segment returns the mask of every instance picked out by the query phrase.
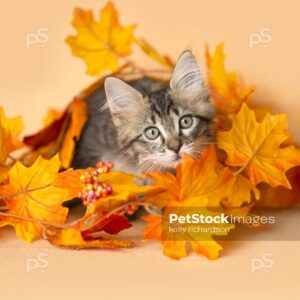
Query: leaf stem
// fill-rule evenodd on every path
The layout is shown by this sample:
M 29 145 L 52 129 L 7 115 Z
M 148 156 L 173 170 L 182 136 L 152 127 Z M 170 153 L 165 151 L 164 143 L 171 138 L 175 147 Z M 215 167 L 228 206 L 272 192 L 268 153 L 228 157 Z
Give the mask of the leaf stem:
M 12 163 L 16 163 L 17 161 L 17 159 L 13 157 L 13 156 L 9 154 L 8 157 L 10 159 L 14 162 Z
M 249 163 L 248 161 L 245 165 L 240 168 L 235 172 L 233 174 L 234 176 L 238 176 L 240 174 L 248 167 Z
M 0 216 L 4 217 L 8 217 L 17 219 L 29 222 L 33 222 L 45 225 L 54 227 L 63 229 L 67 228 L 71 228 L 73 226 L 73 222 L 71 223 L 63 224 L 59 224 L 45 221 L 36 219 L 23 216 L 9 213 L 6 213 L 0 212 Z
M 37 191 L 43 189 L 50 187 L 50 184 L 46 185 L 41 187 L 29 189 L 26 189 L 16 193 L 12 194 L 6 194 L 0 195 L 0 199 L 4 199 L 11 198 L 24 194 Z

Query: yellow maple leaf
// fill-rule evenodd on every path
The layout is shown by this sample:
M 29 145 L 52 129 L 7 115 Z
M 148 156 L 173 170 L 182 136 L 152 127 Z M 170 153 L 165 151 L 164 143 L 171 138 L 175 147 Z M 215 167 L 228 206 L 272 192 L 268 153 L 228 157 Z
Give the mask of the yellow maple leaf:
M 5 162 L 11 152 L 21 148 L 23 145 L 19 140 L 19 136 L 24 129 L 24 125 L 21 117 L 20 116 L 13 118 L 7 118 L 4 113 L 4 111 L 0 106 L 0 181 L 1 183 L 8 170 L 4 165 Z
M 240 82 L 235 72 L 230 72 L 226 71 L 225 66 L 225 56 L 223 50 L 225 44 L 219 44 L 216 49 L 213 55 L 210 54 L 208 47 L 206 49 L 207 63 L 209 84 L 211 89 L 212 100 L 214 104 L 220 113 L 233 113 L 238 112 L 243 102 L 247 101 L 250 95 L 253 91 L 253 87 L 243 87 Z
M 255 113 L 244 103 L 239 113 L 233 116 L 232 123 L 232 127 L 230 131 L 218 132 L 217 137 L 219 147 L 227 152 L 226 164 L 230 166 L 237 166 L 242 167 L 239 172 L 240 173 L 246 168 L 251 182 L 254 186 L 261 182 L 265 182 L 274 187 L 281 184 L 287 188 L 292 188 L 285 174 L 286 171 L 294 166 L 299 165 L 300 159 L 300 151 L 293 146 L 282 147 L 283 142 L 289 138 L 287 131 L 287 120 L 286 115 L 272 115 L 268 113 L 260 123 L 256 121 Z
M 101 17 L 99 21 L 96 21 L 91 10 L 84 10 L 77 7 L 74 11 L 74 16 L 72 24 L 77 31 L 77 36 L 69 36 L 66 41 L 68 43 L 72 50 L 73 55 L 80 57 L 87 63 L 87 73 L 96 76 L 101 75 L 107 71 L 116 72 L 119 68 L 119 58 L 127 56 L 131 53 L 131 45 L 134 40 L 133 32 L 136 25 L 121 26 L 119 22 L 119 14 L 112 2 L 109 1 L 101 11 Z
M 9 182 L 10 183 L 0 186 L 0 194 L 5 196 L 4 201 L 9 209 L 6 213 L 20 216 L 25 218 L 29 218 L 59 224 L 65 223 L 68 209 L 62 206 L 62 203 L 69 199 L 69 194 L 68 189 L 52 186 L 60 166 L 58 154 L 50 160 L 46 160 L 40 157 L 35 162 L 30 168 L 26 167 L 19 162 L 16 162 L 12 169 L 8 172 Z M 25 221 L 16 218 L 8 217 L 3 217 L 0 222 L 0 226 L 11 225 L 15 228 L 16 234 L 29 242 L 40 237 L 42 232 L 42 228 L 38 223 Z

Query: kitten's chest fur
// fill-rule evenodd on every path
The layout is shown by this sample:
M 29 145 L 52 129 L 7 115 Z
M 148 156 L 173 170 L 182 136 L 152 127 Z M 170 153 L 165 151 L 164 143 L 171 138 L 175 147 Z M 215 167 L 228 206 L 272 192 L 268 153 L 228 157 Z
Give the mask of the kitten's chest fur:
M 107 161 L 111 161 L 115 163 L 115 169 L 126 172 L 133 173 L 138 173 L 139 171 L 136 164 L 135 158 L 138 154 L 129 149 L 125 156 L 120 150 L 118 145 L 116 128 L 112 120 L 110 111 L 107 109 L 103 111 L 100 110 L 106 99 L 104 88 L 100 88 L 91 95 L 87 101 L 89 114 L 87 123 L 86 124 L 76 148 L 76 151 L 72 165 L 75 168 L 86 168 L 95 165 L 99 160 Z M 143 94 L 147 94 L 164 88 L 166 85 L 159 81 L 150 79 L 146 77 L 142 79 L 126 82 Z

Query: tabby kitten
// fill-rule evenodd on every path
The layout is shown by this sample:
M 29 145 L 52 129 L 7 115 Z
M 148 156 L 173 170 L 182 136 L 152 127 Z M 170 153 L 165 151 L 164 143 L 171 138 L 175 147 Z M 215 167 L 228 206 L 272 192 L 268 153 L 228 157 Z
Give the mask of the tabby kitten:
M 157 171 L 161 172 L 172 171 L 182 159 L 184 152 L 196 159 L 214 138 L 212 124 L 215 111 L 210 101 L 207 88 L 201 77 L 201 72 L 194 57 L 191 52 L 186 51 L 178 59 L 169 85 L 147 78 L 126 83 L 114 77 L 108 77 L 105 82 L 106 101 L 103 89 L 96 91 L 88 101 L 89 109 L 89 119 L 77 148 L 76 156 L 73 163 L 74 167 L 85 167 L 93 165 L 100 160 L 110 160 L 116 163 L 116 169 L 134 173 Z

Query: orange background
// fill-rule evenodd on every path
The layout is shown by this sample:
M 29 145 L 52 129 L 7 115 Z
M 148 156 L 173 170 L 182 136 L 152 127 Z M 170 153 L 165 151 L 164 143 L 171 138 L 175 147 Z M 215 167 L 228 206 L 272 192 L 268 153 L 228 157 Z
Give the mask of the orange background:
M 296 299 L 299 294 L 300 257 L 299 242 L 243 242 L 228 246 L 219 260 L 214 262 L 194 256 L 177 262 L 164 257 L 158 244 L 138 242 L 138 248 L 118 251 L 77 251 L 57 249 L 42 241 L 29 245 L 14 236 L 11 231 L 1 231 L 0 257 L 1 299 L 59 300 L 74 299 L 189 299 L 193 297 L 215 299 L 280 299 L 285 298 Z M 204 45 L 207 41 L 212 48 L 219 42 L 226 41 L 227 68 L 241 72 L 246 83 L 256 86 L 255 101 L 272 108 L 276 112 L 288 113 L 291 132 L 300 142 L 299 123 L 299 96 L 300 92 L 299 75 L 300 66 L 299 15 L 299 1 L 265 1 L 257 0 L 247 1 L 183 0 L 114 0 L 120 11 L 122 24 L 137 23 L 137 34 L 146 38 L 162 52 L 170 54 L 175 59 L 182 50 L 189 48 L 193 50 L 200 62 L 204 63 Z M 85 74 L 85 66 L 82 60 L 72 57 L 69 47 L 64 43 L 65 38 L 74 32 L 70 24 L 73 7 L 92 8 L 96 13 L 106 1 L 94 0 L 46 0 L 2 1 L 0 13 L 0 106 L 4 107 L 9 116 L 23 114 L 27 134 L 38 129 L 49 106 L 63 108 L 77 92 L 95 80 Z M 266 252 L 272 252 L 275 264 L 272 269 L 262 269 L 252 274 L 250 266 L 252 258 L 259 258 Z M 257 45 L 253 48 L 249 48 L 249 34 L 257 33 L 263 28 L 271 28 L 271 43 Z M 41 28 L 47 28 L 49 40 L 44 44 L 26 48 L 26 35 L 35 33 Z M 26 259 L 35 258 L 41 253 L 48 253 L 48 268 L 26 272 Z M 136 54 L 136 60 L 143 66 L 154 66 L 142 54 Z M 140 233 L 133 229 L 124 236 L 140 241 Z M 288 227 L 298 223 L 287 214 Z

